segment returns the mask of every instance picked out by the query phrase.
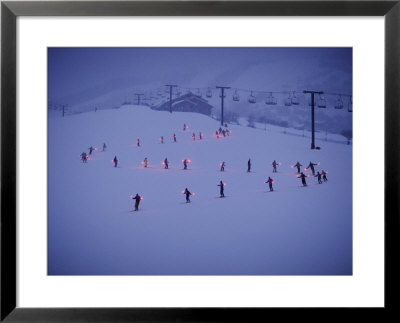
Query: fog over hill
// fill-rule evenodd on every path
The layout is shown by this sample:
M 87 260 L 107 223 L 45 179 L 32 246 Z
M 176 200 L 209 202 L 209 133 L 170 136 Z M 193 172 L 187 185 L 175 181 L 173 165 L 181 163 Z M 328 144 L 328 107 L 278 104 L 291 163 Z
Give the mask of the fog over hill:
M 253 118 L 261 122 L 265 119 L 271 123 L 294 128 L 310 128 L 309 96 L 303 95 L 302 90 L 311 90 L 324 91 L 327 108 L 317 110 L 316 114 L 317 130 L 335 133 L 351 129 L 352 123 L 352 113 L 347 112 L 351 102 L 352 109 L 352 48 L 346 48 L 49 48 L 49 109 L 60 109 L 62 104 L 67 105 L 67 115 L 97 109 L 117 108 L 126 103 L 137 103 L 136 93 L 143 94 L 141 103 L 155 106 L 170 99 L 166 84 L 175 84 L 179 87 L 174 89 L 174 97 L 189 92 L 200 92 L 214 108 L 213 115 L 218 118 L 220 111 L 220 103 L 219 93 L 215 86 L 220 85 L 232 87 L 227 92 L 225 103 L 226 113 L 239 117 Z M 277 104 L 273 106 L 264 104 L 270 95 L 270 92 L 281 92 L 272 94 L 277 100 Z M 285 106 L 285 101 L 294 95 L 298 100 L 300 105 Z M 247 101 L 252 90 L 257 102 L 252 104 Z M 338 100 L 343 101 L 343 109 L 333 109 Z M 231 100 L 236 90 L 240 97 L 240 102 Z M 205 95 L 209 88 L 212 92 L 212 97 L 207 99 Z

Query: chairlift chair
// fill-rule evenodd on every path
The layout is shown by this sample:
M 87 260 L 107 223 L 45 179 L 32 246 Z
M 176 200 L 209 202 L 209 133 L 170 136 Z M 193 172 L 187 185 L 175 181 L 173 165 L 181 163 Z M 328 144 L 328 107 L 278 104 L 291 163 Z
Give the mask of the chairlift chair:
M 295 92 L 293 92 L 293 96 L 291 100 L 292 105 L 299 105 L 299 100 L 296 96 Z
M 268 97 L 266 99 L 265 104 L 270 105 L 272 105 L 272 97 L 273 99 L 272 94 L 271 92 Z
M 198 89 L 195 95 L 200 98 L 202 97 L 202 91 L 201 93 L 200 89 Z
M 325 98 L 321 95 L 319 97 L 318 103 L 318 107 L 321 108 L 326 108 L 326 102 Z
M 248 98 L 248 102 L 253 104 L 256 103 L 256 97 L 254 96 L 252 90 L 251 93 Z
M 343 109 L 343 102 L 341 96 L 338 96 L 340 97 L 336 100 L 335 105 L 335 107 L 333 108 L 338 109 Z
M 235 92 L 233 95 L 233 101 L 234 101 L 238 102 L 240 99 L 239 95 L 236 89 Z
M 353 112 L 352 102 L 352 98 L 351 96 L 348 104 L 348 112 Z
M 292 100 L 290 92 L 289 95 L 287 99 L 286 99 L 284 103 L 286 107 L 287 106 L 291 106 L 292 104 Z
M 212 92 L 209 88 L 206 93 L 206 97 L 209 98 L 213 97 L 212 96 Z

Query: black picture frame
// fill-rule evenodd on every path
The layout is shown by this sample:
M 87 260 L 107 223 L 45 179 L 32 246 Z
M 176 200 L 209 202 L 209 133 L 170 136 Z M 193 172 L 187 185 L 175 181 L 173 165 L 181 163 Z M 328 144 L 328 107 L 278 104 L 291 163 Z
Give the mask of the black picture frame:
M 1 6 L 1 287 L 0 316 L 1 322 L 136 322 L 197 321 L 229 322 L 238 321 L 245 322 L 262 321 L 279 314 L 279 321 L 289 316 L 299 319 L 322 319 L 326 316 L 336 319 L 344 319 L 355 311 L 363 317 L 382 320 L 386 316 L 395 314 L 399 306 L 399 245 L 400 220 L 399 215 L 399 161 L 400 79 L 400 0 L 390 1 L 274 1 L 264 0 L 260 1 L 89 1 L 70 2 L 48 1 L 2 1 Z M 20 16 L 384 16 L 385 24 L 385 204 L 385 308 L 205 308 L 16 308 L 17 293 L 16 288 L 16 191 L 17 187 L 16 176 L 16 40 L 17 35 L 16 20 Z

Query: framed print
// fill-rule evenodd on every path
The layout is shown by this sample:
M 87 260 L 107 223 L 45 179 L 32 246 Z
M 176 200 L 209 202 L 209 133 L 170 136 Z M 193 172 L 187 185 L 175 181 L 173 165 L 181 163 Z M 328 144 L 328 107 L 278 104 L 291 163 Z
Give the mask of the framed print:
M 399 225 L 397 195 L 398 162 L 399 54 L 399 1 L 205 1 L 41 2 L 3 1 L 2 8 L 1 154 L 2 158 L 1 237 L 1 320 L 6 322 L 29 321 L 79 322 L 90 321 L 252 321 L 275 312 L 293 315 L 325 314 L 343 317 L 344 308 L 356 308 L 361 315 L 381 317 L 397 311 Z

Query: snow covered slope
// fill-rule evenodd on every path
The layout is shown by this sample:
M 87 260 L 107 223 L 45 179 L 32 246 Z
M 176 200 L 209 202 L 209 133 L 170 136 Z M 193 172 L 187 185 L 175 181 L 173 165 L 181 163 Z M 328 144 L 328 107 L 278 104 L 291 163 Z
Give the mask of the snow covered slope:
M 53 275 L 352 275 L 352 146 L 316 141 L 321 150 L 310 150 L 310 139 L 240 126 L 228 126 L 232 132 L 229 137 L 217 139 L 214 132 L 220 127 L 218 122 L 200 114 L 156 111 L 140 106 L 126 106 L 116 110 L 105 110 L 64 117 L 49 117 L 49 147 L 48 274 Z M 315 169 L 328 171 L 328 182 L 319 185 L 314 177 L 307 178 L 309 186 L 303 188 L 292 166 L 298 161 L 306 167 L 310 161 L 321 163 Z M 78 156 L 90 146 L 97 147 L 87 164 L 81 162 Z M 132 212 L 134 201 L 128 197 L 137 193 L 143 197 L 138 212 Z M 182 192 L 186 187 L 195 194 L 188 205 Z M 226 198 L 219 198 L 219 180 L 226 182 L 225 191 Z M 274 180 L 274 192 L 270 192 L 264 183 L 270 175 Z M 272 173 L 271 161 L 281 162 L 277 173 Z M 191 160 L 188 170 L 183 170 L 182 161 L 185 157 Z M 163 168 L 162 161 L 167 157 L 171 163 L 168 171 Z M 248 158 L 252 160 L 252 173 L 246 173 Z M 116 169 L 111 161 L 116 155 L 121 165 Z M 151 167 L 145 169 L 141 163 L 146 156 Z M 225 172 L 220 172 L 219 163 L 226 162 Z M 100 152 L 103 142 L 107 145 L 106 152 Z M 205 134 L 203 140 L 198 139 L 199 130 Z M 171 138 L 174 132 L 178 136 L 175 144 Z M 190 127 L 187 131 L 182 131 L 184 122 Z M 191 137 L 194 131 L 197 136 L 194 142 Z M 160 136 L 164 136 L 164 144 L 160 143 Z M 135 145 L 139 137 L 141 148 Z

